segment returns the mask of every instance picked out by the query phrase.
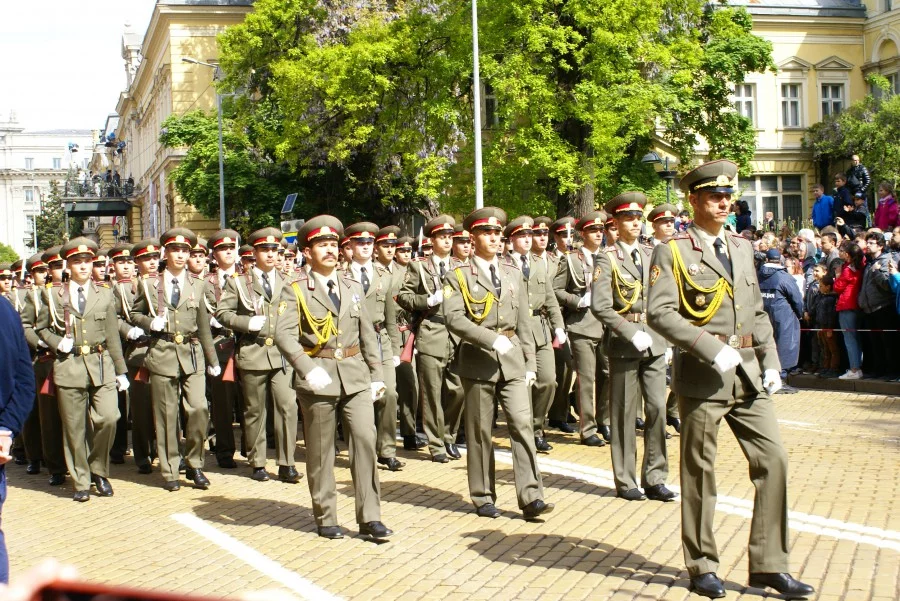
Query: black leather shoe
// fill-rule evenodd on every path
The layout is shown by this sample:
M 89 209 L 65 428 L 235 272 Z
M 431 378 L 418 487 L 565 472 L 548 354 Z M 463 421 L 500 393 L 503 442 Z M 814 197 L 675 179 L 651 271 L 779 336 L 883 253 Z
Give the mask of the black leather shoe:
M 110 452 L 110 463 L 115 464 L 125 464 L 125 458 L 124 454 L 120 453 L 114 453 Z
M 414 435 L 404 435 L 403 438 L 403 446 L 404 450 L 413 451 L 423 448 L 427 446 L 427 442 L 423 441 Z
M 438 454 L 432 456 L 432 460 L 433 462 L 442 463 L 448 463 L 449 461 L 448 457 L 444 454 Z
M 570 413 L 567 414 L 566 422 L 570 424 L 572 424 L 577 423 L 578 419 L 574 414 Z
M 624 492 L 617 492 L 617 497 L 630 501 L 643 501 L 648 498 L 638 488 L 634 488 L 628 490 Z
M 483 505 L 476 508 L 476 514 L 480 517 L 492 518 L 496 518 L 500 516 L 501 512 L 493 503 L 487 503 Z
M 114 492 L 107 478 L 101 476 L 93 475 L 92 474 L 91 479 L 97 489 L 98 495 L 108 497 L 113 496 Z
M 187 469 L 187 466 L 185 461 L 183 457 L 180 460 L 178 469 L 179 473 L 185 473 Z
M 523 515 L 526 520 L 534 520 L 543 514 L 552 512 L 555 507 L 555 505 L 551 503 L 545 503 L 542 499 L 538 499 L 531 502 L 523 508 Z
M 697 594 L 711 598 L 721 598 L 726 596 L 726 592 L 723 584 L 716 574 L 712 572 L 706 573 L 691 577 L 691 589 Z
M 252 469 L 251 478 L 256 481 L 261 482 L 268 481 L 269 477 L 264 467 L 258 467 Z
M 576 429 L 567 423 L 562 421 L 556 420 L 549 420 L 548 424 L 549 426 L 557 429 L 562 432 L 571 434 L 576 432 Z
M 543 437 L 535 437 L 535 447 L 538 452 L 547 453 L 552 450 L 553 447 L 548 443 L 546 441 Z
M 290 483 L 297 483 L 301 480 L 302 476 L 296 469 L 294 466 L 279 466 L 278 471 L 278 479 L 283 482 Z
M 58 486 L 64 484 L 66 480 L 65 474 L 61 474 L 57 473 L 58 474 L 51 474 L 51 475 L 47 483 L 52 486 Z
M 27 464 L 26 469 L 26 474 L 33 475 L 39 474 L 41 470 L 41 461 L 32 461 Z
M 15 449 L 11 451 L 11 453 L 14 459 L 14 463 L 17 465 L 23 465 L 27 464 L 27 459 L 23 448 L 18 448 L 20 449 Z
M 165 491 L 174 492 L 180 490 L 180 485 L 179 481 L 175 480 L 176 481 L 166 481 L 163 487 Z
M 339 539 L 343 538 L 343 534 L 342 529 L 338 526 L 318 526 L 317 529 L 318 536 L 325 538 L 332 539 Z
M 594 434 L 589 437 L 581 440 L 581 444 L 588 446 L 597 447 L 602 447 L 606 445 L 603 439 L 602 439 L 596 434 Z
M 360 535 L 366 537 L 378 540 L 382 539 L 386 539 L 393 535 L 393 531 L 388 528 L 380 521 L 371 521 L 359 525 L 359 529 Z
M 233 469 L 237 467 L 237 464 L 233 457 L 223 457 L 217 459 L 218 467 L 225 469 Z
M 201 469 L 188 468 L 186 471 L 186 478 L 192 480 L 195 488 L 202 490 L 208 489 L 210 485 L 210 482 Z
M 603 438 L 607 443 L 611 441 L 611 431 L 609 426 L 602 424 L 598 426 L 598 432 Z
M 378 465 L 379 464 L 386 466 L 388 470 L 393 471 L 400 471 L 404 467 L 405 463 L 401 461 L 394 457 L 388 458 L 377 458 Z
M 643 431 L 645 427 L 645 422 L 643 418 L 637 417 L 635 421 L 635 426 L 636 430 L 640 430 Z
M 445 448 L 450 459 L 457 460 L 461 458 L 461 454 L 457 448 L 456 444 L 449 443 L 445 443 Z
M 77 502 L 86 502 L 90 500 L 89 491 L 76 491 L 73 496 L 73 500 Z
M 804 598 L 815 593 L 814 588 L 793 578 L 790 574 L 784 573 L 751 573 L 749 577 L 749 586 L 755 588 L 764 589 L 768 587 L 789 598 Z
M 667 417 L 666 422 L 667 426 L 672 426 L 677 433 L 681 433 L 681 420 L 676 417 Z
M 138 466 L 138 473 L 143 474 L 148 474 L 152 473 L 152 467 L 150 463 L 146 463 Z
M 674 500 L 676 498 L 677 494 L 670 490 L 663 484 L 659 484 L 644 488 L 644 493 L 648 499 L 657 501 L 666 502 Z

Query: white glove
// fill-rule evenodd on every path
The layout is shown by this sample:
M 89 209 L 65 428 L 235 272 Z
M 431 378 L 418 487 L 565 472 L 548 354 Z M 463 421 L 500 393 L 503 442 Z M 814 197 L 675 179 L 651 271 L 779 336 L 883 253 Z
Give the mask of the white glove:
M 561 346 L 567 342 L 567 336 L 564 329 L 560 328 L 555 328 L 555 343 Z
M 266 316 L 262 315 L 256 315 L 250 318 L 248 326 L 249 331 L 254 332 L 260 331 L 265 324 L 266 320 Z
M 590 305 L 591 301 L 591 292 L 588 290 L 580 300 L 577 306 L 577 309 L 586 308 Z
M 384 382 L 378 381 L 373 381 L 370 386 L 372 394 L 372 400 L 375 401 L 380 400 L 384 395 L 386 391 L 386 387 Z
M 763 384 L 764 388 L 769 395 L 773 394 L 782 388 L 782 380 L 778 370 L 770 369 L 764 371 Z
M 526 387 L 531 387 L 535 383 L 536 379 L 536 373 L 531 371 L 525 371 L 525 381 Z
M 641 330 L 637 330 L 631 339 L 631 342 L 639 352 L 643 352 L 652 346 L 652 337 L 647 333 Z
M 145 332 L 141 327 L 134 326 L 127 332 L 126 339 L 132 341 L 144 336 Z
M 208 366 L 206 371 L 210 376 L 214 377 L 218 377 L 221 373 L 222 369 L 221 370 L 221 366 Z
M 430 308 L 442 303 L 443 297 L 443 293 L 440 289 L 435 292 L 427 298 L 427 306 Z
M 48 348 L 48 345 L 41 339 L 39 339 L 37 344 L 39 348 Z
M 724 373 L 740 365 L 741 361 L 740 353 L 735 349 L 726 345 L 719 352 L 714 359 L 713 364 L 720 373 Z
M 74 344 L 74 339 L 69 337 L 63 337 L 57 346 L 57 350 L 61 353 L 68 353 L 72 351 Z
M 212 328 L 223 329 L 223 327 L 219 321 L 213 316 L 211 316 L 210 319 L 210 325 Z
M 673 357 L 673 352 L 672 348 L 668 347 L 667 347 L 665 351 L 665 359 L 667 364 L 671 364 Z
M 330 376 L 324 368 L 317 366 L 307 374 L 304 379 L 315 393 L 322 390 L 332 383 Z
M 116 382 L 117 390 L 121 392 L 121 391 L 125 391 L 129 389 L 130 383 L 126 375 L 125 374 L 116 376 Z
M 154 317 L 151 322 L 150 327 L 152 331 L 159 332 L 165 330 L 167 323 L 167 318 L 165 314 Z
M 492 346 L 493 350 L 497 351 L 500 355 L 504 355 L 512 349 L 513 345 L 511 341 L 504 335 L 499 335 L 495 340 Z
M 401 362 L 401 360 L 399 356 L 393 356 L 392 359 L 393 364 L 395 368 L 399 366 Z

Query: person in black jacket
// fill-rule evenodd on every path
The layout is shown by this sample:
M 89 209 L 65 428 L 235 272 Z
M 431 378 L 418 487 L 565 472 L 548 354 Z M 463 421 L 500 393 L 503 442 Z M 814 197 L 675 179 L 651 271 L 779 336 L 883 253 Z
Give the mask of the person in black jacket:
M 847 177 L 841 173 L 837 173 L 834 178 L 835 188 L 833 195 L 835 201 L 834 206 L 834 211 L 835 215 L 841 214 L 840 205 L 853 207 L 853 194 L 847 184 Z
M 859 156 L 855 154 L 852 157 L 852 165 L 847 172 L 847 185 L 850 189 L 851 193 L 861 193 L 865 194 L 871 182 L 871 177 L 866 167 L 861 164 Z
M 25 340 L 23 327 L 19 316 L 12 304 L 4 298 L 0 300 L 0 338 L 6 342 L 0 346 L 0 515 L 2 515 L 2 504 L 6 497 L 6 481 L 5 464 L 11 460 L 10 451 L 13 438 L 19 434 L 32 408 L 36 391 L 29 349 Z M 8 583 L 9 567 L 4 535 L 0 529 L 0 582 Z
M 776 249 L 769 249 L 766 254 L 766 262 L 758 268 L 759 286 L 764 308 L 770 318 L 782 371 L 782 379 L 786 380 L 787 372 L 796 366 L 799 358 L 800 336 L 800 319 L 803 314 L 803 299 L 796 280 L 786 271 L 781 262 L 781 253 Z M 785 385 L 788 393 L 798 392 L 796 388 Z

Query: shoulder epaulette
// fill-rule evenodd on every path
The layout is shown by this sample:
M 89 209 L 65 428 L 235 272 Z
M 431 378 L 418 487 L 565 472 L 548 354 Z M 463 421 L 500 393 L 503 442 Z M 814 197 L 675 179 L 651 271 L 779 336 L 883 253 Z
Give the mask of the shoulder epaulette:
M 110 288 L 110 284 L 107 282 L 102 282 L 97 284 L 99 287 L 108 289 Z
M 191 278 L 201 280 L 199 279 L 203 279 L 203 276 L 190 272 L 189 275 Z
M 501 265 L 518 270 L 521 270 L 520 266 L 518 265 L 514 262 L 506 261 L 508 262 L 501 262 Z
M 144 274 L 140 277 L 145 280 L 150 279 L 156 280 L 160 278 L 158 273 L 147 273 L 149 274 Z
M 62 282 L 54 282 L 44 285 L 48 288 L 58 288 L 62 287 Z
M 429 258 L 425 257 L 417 257 L 410 260 L 413 262 L 424 262 Z
M 675 234 L 669 238 L 669 240 L 673 240 L 690 239 L 690 235 L 686 232 L 683 232 Z

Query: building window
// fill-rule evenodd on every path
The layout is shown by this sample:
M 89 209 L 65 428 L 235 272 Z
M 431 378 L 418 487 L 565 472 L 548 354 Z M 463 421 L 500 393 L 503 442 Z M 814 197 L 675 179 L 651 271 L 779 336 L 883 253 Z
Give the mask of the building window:
M 801 84 L 781 84 L 781 101 L 782 127 L 801 127 L 801 105 L 800 100 Z
M 24 191 L 25 203 L 28 204 L 33 204 L 34 200 L 34 190 L 31 188 L 25 188 Z
M 889 85 L 888 94 L 896 94 L 900 93 L 900 79 L 897 72 L 890 74 L 886 75 Z
M 755 85 L 744 83 L 735 85 L 733 97 L 733 105 L 737 113 L 746 118 L 755 125 L 754 111 L 755 91 Z
M 497 109 L 497 98 L 491 85 L 484 83 L 484 116 L 485 118 L 483 126 L 484 129 L 491 129 L 499 126 L 499 117 Z
M 25 169 L 29 170 L 34 169 L 34 159 L 32 158 L 25 158 Z
M 61 163 L 62 159 L 55 156 L 52 160 L 52 165 L 54 170 L 58 170 L 61 169 Z
M 830 115 L 836 115 L 840 113 L 844 105 L 843 92 L 844 86 L 841 84 L 821 84 L 821 96 L 822 118 L 826 117 Z
M 885 12 L 888 12 L 892 10 L 892 0 L 884 0 L 884 7 Z
M 786 221 L 791 220 L 794 225 L 794 229 L 798 229 L 800 223 L 805 217 L 803 187 L 803 179 L 801 175 L 759 175 L 740 181 L 741 199 L 747 201 L 752 211 L 752 219 L 755 224 L 765 224 L 765 212 L 771 212 L 779 226 Z

